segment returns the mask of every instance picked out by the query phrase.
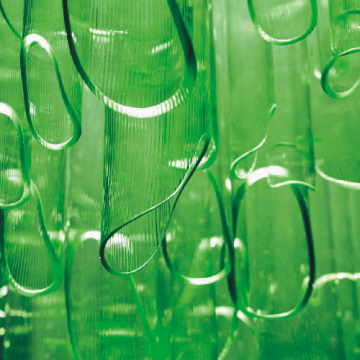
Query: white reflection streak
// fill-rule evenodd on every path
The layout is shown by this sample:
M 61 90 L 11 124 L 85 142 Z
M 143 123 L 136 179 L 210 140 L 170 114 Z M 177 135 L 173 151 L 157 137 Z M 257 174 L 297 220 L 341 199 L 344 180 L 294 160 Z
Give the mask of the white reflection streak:
M 259 168 L 250 174 L 247 180 L 247 184 L 250 186 L 262 179 L 267 178 L 271 175 L 273 176 L 286 177 L 289 175 L 288 171 L 286 168 L 279 166 L 271 166 L 267 167 Z

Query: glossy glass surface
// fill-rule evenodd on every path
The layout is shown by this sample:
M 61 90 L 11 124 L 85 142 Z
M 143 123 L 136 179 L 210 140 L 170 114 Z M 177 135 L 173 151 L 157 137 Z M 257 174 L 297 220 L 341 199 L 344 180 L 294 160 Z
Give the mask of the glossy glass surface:
M 358 27 L 360 7 L 357 1 L 303 0 L 89 0 L 0 0 L 0 358 L 6 360 L 193 360 L 274 359 L 279 360 L 358 359 L 360 351 L 359 265 L 360 257 L 360 161 Z

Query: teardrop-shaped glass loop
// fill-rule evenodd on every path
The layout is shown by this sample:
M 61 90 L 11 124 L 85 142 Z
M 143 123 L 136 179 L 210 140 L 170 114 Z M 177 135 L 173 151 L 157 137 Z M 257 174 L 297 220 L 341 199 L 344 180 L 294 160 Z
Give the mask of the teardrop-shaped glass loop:
M 263 0 L 248 0 L 248 4 L 250 15 L 259 34 L 264 40 L 270 43 L 278 45 L 285 45 L 297 42 L 307 37 L 313 30 L 317 23 L 317 5 L 316 0 L 277 0 L 273 1 Z
M 162 247 L 165 261 L 172 275 L 179 281 L 193 285 L 206 285 L 215 283 L 221 280 L 230 273 L 232 266 L 228 259 L 225 260 L 225 254 L 224 247 L 230 248 L 232 245 L 225 219 L 223 200 L 218 186 L 214 177 L 206 172 L 197 172 L 188 184 L 178 202 L 165 238 L 162 243 Z M 171 258 L 177 259 L 174 264 Z M 175 247 L 178 251 L 171 250 Z
M 304 309 L 310 298 L 315 277 L 315 259 L 313 242 L 307 202 L 306 188 L 296 185 L 291 185 L 291 191 L 286 185 L 275 189 L 268 186 L 266 182 L 261 181 L 260 187 L 257 182 L 268 177 L 269 169 L 259 168 L 248 179 L 248 187 L 243 189 L 238 200 L 239 209 L 235 213 L 238 221 L 236 239 L 234 245 L 236 255 L 242 257 L 235 260 L 235 269 L 239 270 L 239 263 L 242 271 L 247 273 L 240 273 L 237 282 L 229 285 L 236 287 L 236 302 L 239 309 L 248 316 L 263 319 L 279 319 L 294 316 Z M 302 248 L 297 246 L 294 238 L 305 236 L 308 255 L 308 265 L 300 263 Z M 292 284 L 295 278 L 299 278 L 299 270 L 303 278 L 299 280 L 298 292 L 289 293 L 281 284 Z M 287 307 L 296 300 L 303 291 L 301 300 L 296 307 L 286 311 L 270 313 L 275 308 Z M 283 255 L 285 246 L 289 247 L 285 259 Z M 308 277 L 304 276 L 308 267 Z M 246 254 L 238 249 L 245 249 Z M 243 265 L 248 266 L 248 271 Z M 271 204 L 266 204 L 269 200 Z M 275 304 L 278 302 L 283 305 Z
M 19 118 L 13 109 L 6 104 L 0 102 L 0 135 L 1 139 L 0 144 L 0 209 L 9 209 L 18 207 L 25 203 L 30 198 L 30 183 L 28 171 L 25 162 L 24 143 L 22 131 Z
M 78 231 L 69 233 L 69 242 L 66 252 L 65 285 L 65 291 L 68 327 L 73 353 L 76 360 L 95 358 L 100 359 L 107 359 L 120 357 L 125 359 L 142 358 L 147 358 L 149 350 L 146 345 L 149 345 L 146 331 L 142 325 L 136 304 L 132 297 L 131 289 L 127 278 L 114 277 L 103 268 L 98 260 L 98 250 L 101 233 L 97 231 L 89 231 L 82 233 Z
M 324 90 L 329 97 L 336 99 L 341 99 L 350 96 L 357 88 L 360 82 L 360 48 L 347 50 L 333 57 L 326 65 L 322 74 L 321 83 Z
M 197 68 L 193 45 L 180 12 L 176 0 L 156 0 L 135 2 L 131 1 L 110 1 L 94 0 L 91 5 L 81 0 L 63 0 L 63 10 L 68 42 L 73 60 L 81 76 L 87 85 L 109 108 L 126 115 L 138 118 L 149 118 L 167 113 L 184 102 L 191 92 L 195 83 Z
M 35 34 L 29 34 L 22 40 L 21 59 L 21 68 L 26 112 L 29 126 L 36 140 L 45 147 L 52 150 L 61 150 L 71 146 L 76 143 L 80 136 L 81 132 L 80 120 L 77 117 L 66 93 L 55 54 L 51 46 L 42 36 Z
M 12 31 L 17 38 L 21 40 L 21 36 L 23 24 L 23 14 L 24 0 L 0 0 L 0 11 L 5 20 Z
M 56 290 L 61 285 L 62 279 L 62 266 L 55 251 L 49 235 L 45 227 L 39 194 L 35 184 L 31 181 L 31 197 L 27 203 L 19 208 L 8 211 L 2 211 L 1 228 L 1 237 L 2 235 L 1 247 L 3 258 L 5 264 L 6 276 L 10 284 L 18 294 L 29 297 L 33 297 L 46 294 Z
M 162 201 L 133 217 L 125 223 L 119 226 L 117 218 L 118 209 L 115 209 L 111 202 L 117 203 L 116 199 L 106 198 L 110 196 L 105 193 L 105 200 L 102 229 L 102 237 L 100 251 L 100 258 L 105 268 L 111 273 L 118 276 L 136 272 L 146 265 L 151 259 L 160 246 L 164 238 L 166 230 L 178 199 L 187 183 L 201 161 L 209 145 L 209 137 L 206 133 L 200 140 L 190 165 L 185 175 L 182 174 L 184 170 L 184 162 L 174 163 L 174 166 L 178 165 L 181 182 L 173 193 Z M 141 191 L 147 191 L 146 188 Z

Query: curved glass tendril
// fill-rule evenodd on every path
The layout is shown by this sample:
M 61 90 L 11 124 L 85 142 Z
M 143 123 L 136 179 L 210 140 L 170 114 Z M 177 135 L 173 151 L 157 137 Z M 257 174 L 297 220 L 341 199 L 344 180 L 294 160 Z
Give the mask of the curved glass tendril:
M 15 28 L 8 17 L 5 11 L 1 0 L 0 1 L 0 11 L 9 27 L 16 37 L 20 40 L 21 40 L 21 36 L 17 30 Z

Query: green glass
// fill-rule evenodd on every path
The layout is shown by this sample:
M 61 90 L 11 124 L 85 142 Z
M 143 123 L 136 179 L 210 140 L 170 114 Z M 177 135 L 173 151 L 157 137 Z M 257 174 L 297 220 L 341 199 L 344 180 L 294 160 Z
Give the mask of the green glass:
M 233 1 L 223 2 L 219 1 L 215 8 L 214 17 L 214 23 L 216 34 L 214 45 L 216 62 L 217 88 L 217 95 L 224 104 L 222 110 L 218 110 L 219 116 L 225 117 L 229 128 L 229 134 L 231 165 L 231 173 L 238 178 L 245 178 L 256 164 L 256 151 L 264 144 L 268 130 L 268 124 L 275 110 L 272 65 L 271 47 L 260 38 L 253 26 L 245 2 Z M 255 66 L 258 71 L 251 71 Z M 247 36 L 242 36 L 245 31 Z
M 0 175 L 1 185 L 1 194 L 0 209 L 6 209 L 15 208 L 23 204 L 29 199 L 30 193 L 30 181 L 27 167 L 25 163 L 24 142 L 23 134 L 20 123 L 20 120 L 14 110 L 8 105 L 4 103 L 0 103 L 0 116 L 1 122 L 2 144 L 5 149 L 1 149 L 1 171 Z
M 50 235 L 45 226 L 39 193 L 35 183 L 30 184 L 31 198 L 21 208 L 7 211 L 1 213 L 1 251 L 5 269 L 5 276 L 16 292 L 22 295 L 31 297 L 51 292 L 59 287 L 62 281 L 62 270 L 60 261 L 51 242 Z M 26 271 L 23 270 L 25 265 Z
M 23 100 L 21 86 L 19 61 L 20 41 L 12 31 L 8 21 L 1 15 L 0 20 L 0 66 L 3 70 L 1 75 L 0 102 L 1 141 L 0 148 L 1 157 L 0 164 L 0 208 L 4 209 L 18 206 L 27 201 L 30 195 L 30 181 L 26 162 L 25 145 L 27 141 L 27 136 L 23 131 L 22 126 Z M 12 17 L 12 20 L 15 24 L 16 20 Z
M 313 139 L 311 123 L 310 73 L 309 54 L 305 41 L 284 47 L 273 47 L 273 63 L 275 87 L 275 96 L 278 109 L 271 121 L 265 147 L 259 151 L 259 157 L 266 153 L 268 164 L 269 174 L 268 181 L 270 186 L 277 187 L 287 184 L 299 184 L 314 189 L 314 158 Z
M 79 0 L 63 0 L 64 17 L 68 40 L 72 56 L 77 69 L 89 88 L 111 109 L 128 116 L 138 118 L 151 118 L 168 112 L 184 102 L 191 92 L 195 84 L 197 68 L 193 45 L 187 26 L 186 21 L 192 19 L 183 19 L 180 5 L 174 0 L 165 1 L 161 0 L 141 1 L 136 3 L 111 1 L 105 3 L 99 0 L 92 1 L 91 6 L 86 2 Z M 197 7 L 202 8 L 201 4 L 196 5 L 184 3 L 184 12 L 191 13 Z
M 321 84 L 321 69 L 324 40 L 323 31 L 320 22 L 318 31 L 308 38 L 308 43 L 311 55 L 311 66 L 314 76 L 311 77 L 311 106 L 312 130 L 314 142 L 315 164 L 318 173 L 329 181 L 338 183 L 343 186 L 355 188 L 359 188 L 360 175 L 358 164 L 359 163 L 358 140 L 359 124 L 357 120 L 357 109 L 360 93 L 354 89 L 346 96 L 334 98 L 325 93 Z M 350 70 L 349 66 L 344 68 L 343 74 L 345 79 Z M 351 87 L 357 78 L 351 77 Z M 344 55 L 343 59 L 348 58 Z M 326 12 L 324 15 L 328 16 Z
M 56 161 L 57 156 L 44 153 L 42 147 L 35 143 L 34 139 L 30 139 L 30 132 L 25 119 L 24 101 L 21 87 L 20 54 L 20 40 L 13 31 L 9 19 L 15 24 L 15 14 L 6 21 L 2 16 L 1 21 L 2 31 L 1 64 L 11 75 L 2 79 L 1 101 L 7 102 L 1 104 L 2 147 L 1 178 L 2 195 L 1 214 L 1 246 L 2 262 L 4 269 L 4 277 L 17 292 L 25 296 L 33 297 L 53 291 L 60 286 L 62 279 L 62 270 L 59 258 L 61 251 L 61 221 L 58 216 L 63 211 L 57 200 L 61 199 L 60 182 L 55 180 L 56 176 L 52 166 L 57 167 Z M 62 168 L 58 166 L 58 174 L 62 174 Z M 51 167 L 46 166 L 47 161 L 51 163 Z
M 359 226 L 356 216 L 359 204 L 359 192 L 349 189 L 342 188 L 318 176 L 316 180 L 317 191 L 309 193 L 309 206 L 316 256 L 316 279 L 314 283 L 312 295 L 306 308 L 295 317 L 269 322 L 263 321 L 258 323 L 258 330 L 260 353 L 257 359 L 314 359 L 318 358 L 329 359 L 356 359 L 359 342 L 358 318 L 359 314 L 358 303 L 358 256 L 356 236 Z
M 151 345 L 148 328 L 143 326 L 138 304 L 134 301 L 133 296 L 138 297 L 131 278 L 121 278 L 112 276 L 102 266 L 97 257 L 100 235 L 99 231 L 91 231 L 83 233 L 72 231 L 69 235 L 69 243 L 66 254 L 66 276 L 65 285 L 68 328 L 74 359 L 107 359 L 115 357 L 122 358 L 149 358 L 151 351 Z
M 360 41 L 358 40 L 360 19 L 359 10 L 359 4 L 352 1 L 333 1 L 323 0 L 318 3 L 319 11 L 319 25 L 317 29 L 319 44 L 319 55 L 320 65 L 318 70 L 321 74 L 321 82 L 324 90 L 331 98 L 345 98 L 351 95 L 359 85 L 359 59 Z
M 232 265 L 228 254 L 232 248 L 231 188 L 230 173 L 230 154 L 228 146 L 224 145 L 229 138 L 229 133 L 227 119 L 223 110 L 225 103 L 219 100 L 216 104 L 218 116 L 212 118 L 213 127 L 216 131 L 216 140 L 217 144 L 215 157 L 210 167 L 197 169 L 180 197 L 162 245 L 163 252 L 166 263 L 170 271 L 177 280 L 192 285 L 201 285 L 213 284 L 225 278 L 232 270 Z M 217 73 L 214 86 L 218 83 L 221 73 Z M 189 213 L 196 214 L 190 222 Z M 185 256 L 178 256 L 181 252 Z
M 2 359 L 8 360 L 21 358 L 28 359 L 32 357 L 69 360 L 72 359 L 66 324 L 64 291 L 62 287 L 56 291 L 48 294 L 33 298 L 24 297 L 14 292 L 10 287 L 5 285 L 1 289 L 1 301 L 4 306 L 4 322 L 5 333 L 3 336 Z
M 225 250 L 232 246 L 225 211 L 226 192 L 219 190 L 221 185 L 213 174 L 214 168 L 211 172 L 205 171 L 196 172 L 179 200 L 163 242 L 163 251 L 168 268 L 178 281 L 195 285 L 203 285 L 217 282 L 225 278 L 230 272 L 232 267 L 228 259 L 225 255 Z M 189 212 L 197 215 L 189 219 Z M 227 201 L 231 200 L 228 194 Z
M 103 180 L 104 154 L 104 125 L 105 113 L 104 104 L 99 100 L 95 96 L 86 86 L 83 90 L 82 118 L 82 135 L 77 144 L 67 151 L 66 157 L 67 171 L 72 176 L 69 176 L 66 190 L 63 195 L 65 197 L 66 211 L 64 222 L 68 231 L 86 232 L 91 231 L 100 231 L 101 225 L 101 213 L 103 198 L 102 188 Z
M 15 36 L 19 39 L 21 39 L 21 36 L 23 24 L 23 8 L 24 0 L 2 0 L 0 3 L 0 11 L 2 15 L 2 22 L 4 19 L 8 26 Z
M 358 66 L 357 62 L 358 6 L 357 1 L 266 0 L 100 0 L 0 0 L 0 358 L 5 360 L 24 359 L 84 360 L 279 359 L 357 359 L 360 347 L 359 302 L 359 187 Z
M 316 25 L 317 21 L 317 7 L 316 0 L 302 0 L 298 1 L 280 0 L 271 1 L 263 0 L 248 0 L 250 14 L 258 33 L 265 41 L 275 44 L 282 45 L 287 45 L 302 40 L 312 32 Z
M 236 270 L 235 277 L 237 303 L 240 310 L 250 317 L 257 317 L 261 319 L 280 319 L 296 315 L 304 309 L 310 298 L 315 274 L 315 263 L 313 243 L 308 208 L 307 191 L 297 185 L 284 185 L 278 188 L 270 188 L 266 181 L 271 170 L 267 168 L 260 168 L 255 170 L 244 185 L 238 190 L 234 204 L 234 209 L 236 213 L 236 237 L 234 241 Z M 288 255 L 284 258 L 282 250 Z M 292 224 L 284 228 L 283 224 Z M 257 226 L 259 222 L 261 227 Z M 288 250 L 284 249 L 289 246 Z
M 81 107 L 82 83 L 70 56 L 66 38 L 65 28 L 63 23 L 62 10 L 60 2 L 54 3 L 42 0 L 24 2 L 24 23 L 21 54 L 21 67 L 26 113 L 30 128 L 35 139 L 45 147 L 54 150 L 60 150 L 73 145 L 79 139 L 81 132 Z
M 206 26 L 209 16 L 207 2 L 198 2 L 176 7 L 183 15 L 192 38 L 199 68 L 191 94 L 164 113 L 149 118 L 121 112 L 109 107 L 105 109 L 104 200 L 102 218 L 102 237 L 100 251 L 101 260 L 106 269 L 116 275 L 137 271 L 149 261 L 160 246 L 178 198 L 192 175 L 201 162 L 210 144 L 210 125 L 211 111 L 206 94 L 208 81 L 207 65 L 203 68 L 199 65 L 209 63 L 209 34 Z M 165 8 L 163 15 L 172 23 L 169 35 L 174 36 L 172 44 L 180 50 L 182 45 L 177 33 L 176 22 L 171 15 L 169 8 Z M 144 100 L 155 100 L 151 91 L 144 94 Z M 164 33 L 160 21 L 157 33 Z M 161 62 L 156 64 L 157 68 L 162 68 Z M 191 11 L 192 17 L 184 16 Z M 172 63 L 167 64 L 172 70 Z M 126 84 L 126 76 L 122 81 Z M 156 164 L 152 161 L 156 158 Z M 181 65 L 182 73 L 184 69 Z

